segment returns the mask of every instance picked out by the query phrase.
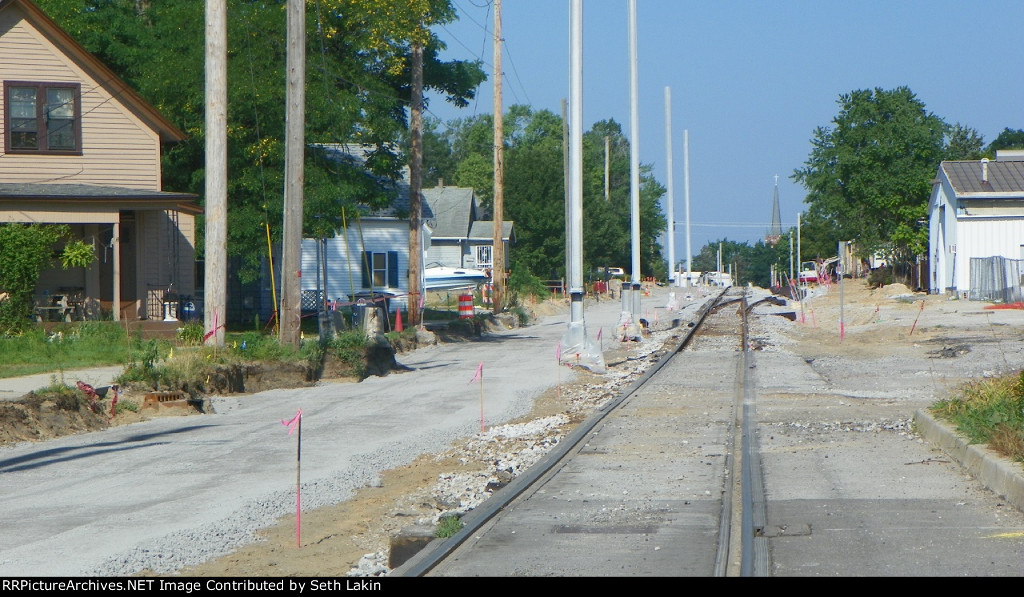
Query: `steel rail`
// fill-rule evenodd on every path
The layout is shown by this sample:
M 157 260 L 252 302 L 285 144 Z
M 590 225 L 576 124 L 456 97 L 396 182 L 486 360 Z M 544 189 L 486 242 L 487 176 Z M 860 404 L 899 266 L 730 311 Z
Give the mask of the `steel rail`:
M 499 490 L 489 499 L 462 517 L 463 528 L 454 535 L 445 539 L 435 539 L 401 566 L 393 570 L 388 576 L 403 577 L 418 577 L 426 575 L 448 557 L 483 526 L 517 498 L 562 464 L 569 455 L 578 448 L 595 427 L 631 397 L 677 354 L 688 345 L 692 337 L 701 326 L 711 311 L 722 306 L 720 302 L 729 288 L 725 288 L 705 305 L 694 322 L 684 333 L 681 339 L 654 364 L 615 398 L 578 425 L 554 448 L 524 473 Z

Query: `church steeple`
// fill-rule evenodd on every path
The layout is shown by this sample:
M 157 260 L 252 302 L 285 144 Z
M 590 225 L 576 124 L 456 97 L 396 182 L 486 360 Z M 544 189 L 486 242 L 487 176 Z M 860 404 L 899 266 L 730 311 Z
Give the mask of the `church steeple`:
M 767 244 L 774 245 L 780 240 L 782 235 L 780 210 L 778 188 L 778 175 L 775 175 L 775 183 L 773 195 L 772 218 L 771 226 L 765 239 Z

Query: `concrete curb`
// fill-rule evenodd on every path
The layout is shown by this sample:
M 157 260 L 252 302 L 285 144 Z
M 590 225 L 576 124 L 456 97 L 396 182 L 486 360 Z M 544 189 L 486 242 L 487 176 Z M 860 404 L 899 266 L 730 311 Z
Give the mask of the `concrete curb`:
M 983 444 L 969 444 L 967 439 L 957 433 L 954 427 L 944 421 L 937 420 L 924 410 L 918 410 L 915 414 L 914 421 L 918 432 L 927 441 L 948 454 L 957 461 L 988 488 L 1002 497 L 1019 510 L 1024 511 L 1024 466 L 1000 455 Z

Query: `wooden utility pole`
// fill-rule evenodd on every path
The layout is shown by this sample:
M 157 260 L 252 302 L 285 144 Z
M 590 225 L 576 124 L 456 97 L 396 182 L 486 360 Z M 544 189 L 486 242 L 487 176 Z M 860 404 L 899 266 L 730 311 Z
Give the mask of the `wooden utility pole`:
M 227 134 L 226 106 L 227 100 L 227 66 L 226 0 L 207 0 L 205 8 L 205 173 L 205 261 L 204 284 L 204 322 L 207 333 L 212 332 L 205 340 L 207 345 L 222 346 L 224 342 L 224 323 L 226 316 L 226 292 L 227 270 L 226 264 L 227 192 L 227 168 L 226 164 Z
M 501 26 L 501 0 L 494 0 L 494 37 L 493 46 L 494 62 L 494 177 L 493 220 L 494 224 L 492 257 L 493 303 L 493 311 L 496 315 L 504 310 L 505 287 L 506 281 L 505 253 L 503 235 L 504 178 L 503 173 L 504 156 L 502 98 L 502 80 L 501 63 L 502 49 Z
M 420 314 L 419 305 L 423 291 L 421 274 L 422 268 L 422 254 L 423 250 L 421 237 L 422 219 L 422 115 L 423 83 L 423 46 L 417 42 L 412 49 L 412 77 L 410 131 L 410 224 L 408 281 L 409 285 L 409 296 L 408 317 L 410 325 L 415 326 L 420 324 Z
M 305 68 L 305 24 L 303 0 L 287 0 L 287 75 L 286 98 L 285 180 L 281 277 L 282 293 L 281 318 L 279 336 L 281 344 L 298 347 L 301 339 L 301 246 L 303 227 L 304 140 Z

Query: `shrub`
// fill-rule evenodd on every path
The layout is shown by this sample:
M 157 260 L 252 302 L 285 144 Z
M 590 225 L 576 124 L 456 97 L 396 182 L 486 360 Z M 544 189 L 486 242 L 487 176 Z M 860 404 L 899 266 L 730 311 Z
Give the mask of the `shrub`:
M 529 296 L 527 295 L 546 296 L 549 292 L 543 281 L 528 270 L 520 268 L 514 268 L 508 279 L 508 290 L 518 295 Z
M 933 414 L 952 423 L 973 443 L 986 443 L 993 449 L 1015 460 L 1024 460 L 1024 371 L 1015 374 L 972 382 L 961 387 L 956 396 L 937 402 L 930 409 Z
M 892 268 L 887 267 L 883 267 L 872 270 L 869 275 L 867 282 L 868 288 L 879 288 L 886 285 L 892 284 L 894 281 L 894 276 Z
M 176 333 L 177 340 L 183 345 L 192 346 L 198 346 L 202 344 L 205 332 L 203 323 L 198 321 L 186 322 L 182 327 L 177 328 Z
M 331 354 L 341 362 L 351 367 L 354 374 L 361 378 L 366 375 L 365 354 L 368 341 L 364 333 L 358 330 L 350 330 L 341 332 L 332 338 L 324 348 L 326 354 Z

